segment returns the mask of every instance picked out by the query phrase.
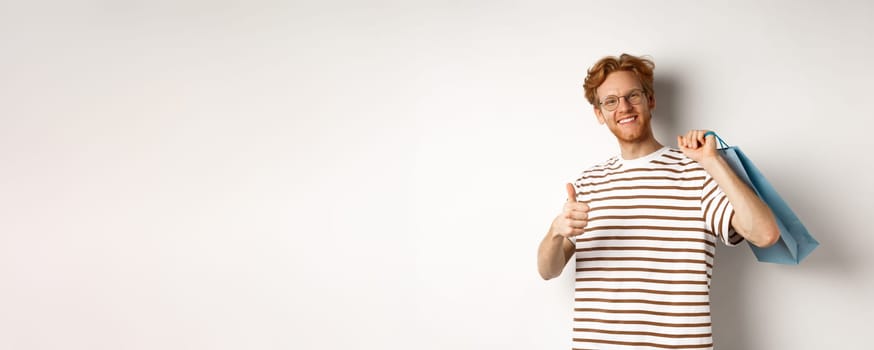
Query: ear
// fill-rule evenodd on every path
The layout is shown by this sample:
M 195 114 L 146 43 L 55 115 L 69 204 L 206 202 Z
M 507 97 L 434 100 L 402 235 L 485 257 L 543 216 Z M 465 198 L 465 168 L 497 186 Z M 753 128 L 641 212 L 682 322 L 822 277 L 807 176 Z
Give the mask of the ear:
M 649 108 L 650 110 L 654 110 L 656 106 L 656 100 L 654 95 L 650 96 L 648 96 L 648 102 Z
M 597 107 L 599 106 L 594 106 L 593 108 L 597 119 L 601 125 L 605 124 L 606 122 L 605 117 L 603 116 L 601 108 Z

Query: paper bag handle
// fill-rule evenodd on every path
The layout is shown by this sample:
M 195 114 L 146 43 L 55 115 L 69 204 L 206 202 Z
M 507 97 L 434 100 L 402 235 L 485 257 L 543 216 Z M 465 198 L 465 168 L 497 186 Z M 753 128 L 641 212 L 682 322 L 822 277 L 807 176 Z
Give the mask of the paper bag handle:
M 704 135 L 704 137 L 709 136 L 707 135 L 712 135 L 716 137 L 719 143 L 718 147 L 716 148 L 721 149 L 727 148 L 730 146 L 720 138 L 715 132 L 711 131 L 707 131 Z

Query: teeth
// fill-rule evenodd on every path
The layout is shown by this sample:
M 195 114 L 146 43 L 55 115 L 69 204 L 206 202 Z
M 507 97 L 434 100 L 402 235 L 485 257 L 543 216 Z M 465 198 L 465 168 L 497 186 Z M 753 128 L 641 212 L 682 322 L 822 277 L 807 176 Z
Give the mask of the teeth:
M 626 118 L 619 121 L 618 123 L 620 124 L 624 124 L 630 122 L 636 118 L 634 117 L 629 117 L 631 118 Z

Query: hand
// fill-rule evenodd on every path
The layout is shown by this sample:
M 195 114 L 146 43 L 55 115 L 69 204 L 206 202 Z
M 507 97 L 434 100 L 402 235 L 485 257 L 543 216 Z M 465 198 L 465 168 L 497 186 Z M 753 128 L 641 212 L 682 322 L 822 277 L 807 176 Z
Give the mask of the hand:
M 560 236 L 570 238 L 583 234 L 587 223 L 589 206 L 584 203 L 576 202 L 576 193 L 573 185 L 567 182 L 566 187 L 568 195 L 568 200 L 565 204 L 563 210 L 553 221 L 550 230 L 553 237 Z
M 712 157 L 718 157 L 715 137 L 709 134 L 706 138 L 704 135 L 709 130 L 691 130 L 684 136 L 678 136 L 677 139 L 678 145 L 680 149 L 686 156 L 699 163 L 702 163 L 703 161 Z

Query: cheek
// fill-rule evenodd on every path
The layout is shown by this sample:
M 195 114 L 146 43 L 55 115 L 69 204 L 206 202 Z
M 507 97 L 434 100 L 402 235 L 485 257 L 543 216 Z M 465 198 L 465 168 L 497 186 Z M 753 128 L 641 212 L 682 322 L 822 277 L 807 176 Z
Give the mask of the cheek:
M 595 108 L 594 111 L 594 113 L 599 124 L 605 124 L 606 120 L 605 121 L 606 116 L 604 115 L 604 111 L 599 109 L 600 108 Z
M 646 104 L 641 104 L 637 106 L 637 108 L 638 112 L 643 113 L 648 115 L 651 113 L 652 109 L 650 105 Z

